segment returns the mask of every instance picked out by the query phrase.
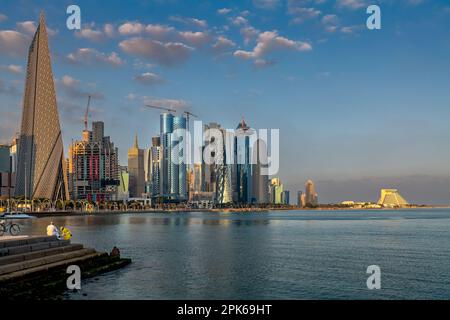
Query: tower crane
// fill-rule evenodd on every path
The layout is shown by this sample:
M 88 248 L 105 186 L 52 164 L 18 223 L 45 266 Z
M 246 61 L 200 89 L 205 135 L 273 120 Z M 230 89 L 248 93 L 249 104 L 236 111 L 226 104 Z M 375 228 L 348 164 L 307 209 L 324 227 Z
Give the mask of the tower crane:
M 88 101 L 86 110 L 84 118 L 84 123 L 85 129 L 87 132 L 88 128 L 88 121 L 90 106 L 91 99 L 91 95 L 88 96 Z
M 191 116 L 195 118 L 197 118 L 199 117 L 195 115 L 188 111 L 186 111 L 182 112 L 186 115 L 187 125 L 187 129 L 189 133 L 190 127 L 189 129 L 190 122 L 190 118 Z
M 170 112 L 176 113 L 177 111 L 173 109 L 165 107 L 156 106 L 150 105 L 145 105 L 146 107 L 155 109 L 164 110 Z

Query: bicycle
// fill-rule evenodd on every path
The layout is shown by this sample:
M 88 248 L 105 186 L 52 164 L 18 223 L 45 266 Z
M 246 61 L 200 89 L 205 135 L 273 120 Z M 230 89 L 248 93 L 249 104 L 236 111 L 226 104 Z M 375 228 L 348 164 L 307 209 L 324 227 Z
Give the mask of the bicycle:
M 5 220 L 1 220 L 3 221 L 0 221 L 0 236 L 2 236 L 9 231 L 9 233 L 13 236 L 17 236 L 20 232 L 20 226 L 17 224 L 10 222 L 6 222 Z

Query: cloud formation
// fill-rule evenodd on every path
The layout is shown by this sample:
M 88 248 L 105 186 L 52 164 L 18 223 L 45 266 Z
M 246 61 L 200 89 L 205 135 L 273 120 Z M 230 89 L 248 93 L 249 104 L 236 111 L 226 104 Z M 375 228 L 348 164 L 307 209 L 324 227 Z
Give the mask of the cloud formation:
M 129 54 L 138 56 L 166 66 L 171 66 L 183 63 L 189 58 L 193 49 L 190 47 L 182 43 L 174 42 L 164 43 L 159 41 L 137 37 L 120 42 L 119 47 L 125 52 Z
M 95 28 L 95 23 L 91 23 L 83 26 L 81 30 L 75 32 L 75 37 L 85 39 L 94 42 L 98 42 L 103 41 L 107 39 L 112 38 L 115 36 L 115 29 L 113 25 L 109 23 L 105 24 L 104 24 L 102 28 Z
M 257 43 L 253 50 L 251 51 L 238 50 L 234 52 L 234 56 L 238 58 L 247 59 L 245 60 L 253 59 L 256 64 L 262 65 L 267 62 L 265 58 L 266 55 L 274 51 L 281 50 L 308 51 L 312 50 L 312 46 L 308 42 L 296 41 L 285 38 L 278 35 L 277 31 L 267 31 L 260 34 L 258 38 Z
M 236 44 L 231 40 L 223 36 L 219 36 L 219 37 L 214 45 L 212 46 L 212 50 L 213 50 L 215 54 L 222 54 L 230 50 L 236 46 Z
M 21 22 L 17 22 L 16 25 L 17 30 L 30 36 L 33 36 L 37 29 L 37 25 L 36 22 L 32 21 L 25 21 Z M 50 36 L 55 36 L 57 33 L 57 31 L 53 29 L 46 26 L 47 34 Z
M 367 4 L 365 0 L 337 0 L 337 6 L 341 8 L 349 9 L 354 10 L 359 9 L 365 6 L 367 6 Z
M 217 12 L 217 13 L 221 15 L 226 15 L 228 14 L 233 10 L 229 8 L 220 8 L 222 9 L 218 9 Z
M 16 74 L 21 74 L 23 73 L 23 69 L 22 66 L 16 65 L 0 65 L 0 71 L 9 72 L 7 73 Z
M 70 53 L 67 57 L 68 62 L 73 64 L 80 65 L 91 65 L 95 63 L 100 63 L 106 65 L 117 67 L 121 66 L 125 64 L 124 60 L 121 59 L 117 53 L 113 52 L 109 54 L 107 54 L 100 52 L 95 49 L 91 48 L 79 48 L 75 53 Z
M 25 35 L 19 32 L 11 30 L 4 30 L 0 32 L 0 54 L 5 54 L 10 56 L 15 57 L 19 56 L 20 57 L 24 54 L 29 43 L 29 38 Z
M 84 98 L 88 98 L 86 97 L 90 96 L 95 99 L 102 99 L 105 97 L 102 93 L 94 91 L 89 92 L 81 89 L 81 81 L 78 80 L 70 76 L 66 75 L 64 75 L 60 81 L 55 81 L 68 97 L 75 99 Z
M 169 20 L 180 23 L 192 26 L 199 28 L 203 28 L 203 29 L 208 27 L 208 24 L 206 20 L 201 20 L 201 19 L 185 17 L 177 16 L 172 16 L 168 18 L 170 19 Z
M 148 72 L 145 73 L 143 73 L 140 75 L 135 76 L 134 79 L 137 82 L 144 85 L 153 85 L 165 83 L 161 76 L 158 75 L 154 73 Z

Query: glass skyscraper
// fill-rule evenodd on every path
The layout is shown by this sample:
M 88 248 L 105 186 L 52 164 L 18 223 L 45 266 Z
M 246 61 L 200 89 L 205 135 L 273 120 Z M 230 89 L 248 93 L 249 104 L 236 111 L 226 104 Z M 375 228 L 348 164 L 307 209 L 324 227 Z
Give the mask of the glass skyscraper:
M 186 144 L 185 137 L 182 135 L 173 134 L 177 129 L 186 129 L 187 121 L 185 117 L 181 116 L 175 116 L 170 113 L 163 113 L 160 117 L 160 132 L 163 158 L 162 167 L 162 196 L 171 200 L 187 200 L 187 180 L 185 152 Z
M 233 180 L 236 202 L 241 203 L 252 203 L 252 180 L 251 171 L 252 167 L 250 161 L 251 150 L 250 149 L 250 137 L 254 131 L 249 127 L 247 125 L 243 118 L 235 132 L 234 155 L 234 159 L 236 163 Z

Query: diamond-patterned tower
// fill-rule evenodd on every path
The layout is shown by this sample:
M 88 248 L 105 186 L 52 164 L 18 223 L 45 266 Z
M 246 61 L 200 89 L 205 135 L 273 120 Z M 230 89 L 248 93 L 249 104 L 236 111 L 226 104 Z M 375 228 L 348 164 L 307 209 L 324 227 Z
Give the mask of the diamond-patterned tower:
M 29 50 L 26 81 L 25 88 L 19 150 L 19 159 L 17 176 L 16 197 L 25 195 L 29 198 L 45 198 L 53 200 L 65 200 L 69 198 L 66 171 L 64 164 L 64 155 L 62 138 L 56 99 L 49 47 L 44 14 L 40 13 L 40 21 Z

